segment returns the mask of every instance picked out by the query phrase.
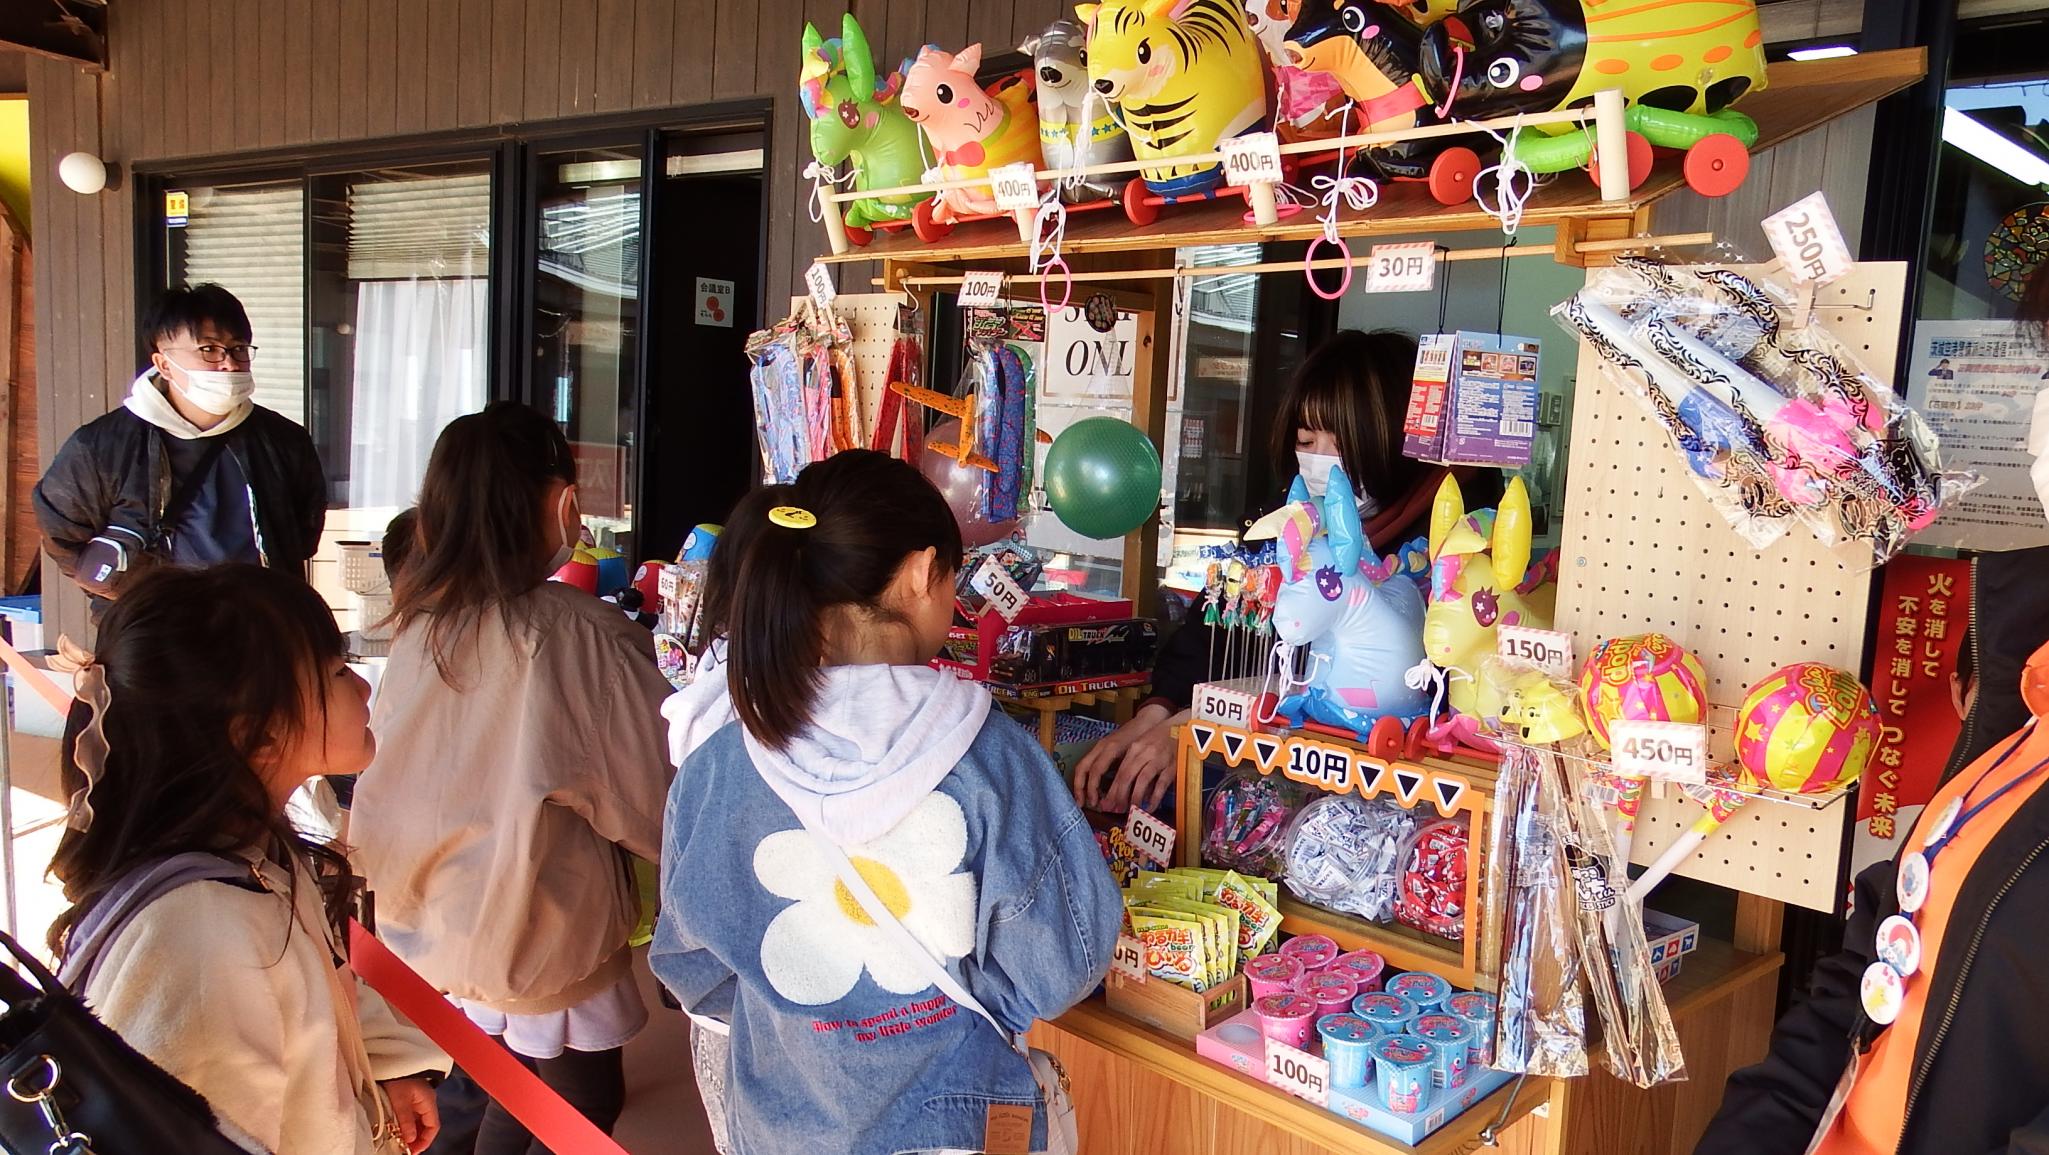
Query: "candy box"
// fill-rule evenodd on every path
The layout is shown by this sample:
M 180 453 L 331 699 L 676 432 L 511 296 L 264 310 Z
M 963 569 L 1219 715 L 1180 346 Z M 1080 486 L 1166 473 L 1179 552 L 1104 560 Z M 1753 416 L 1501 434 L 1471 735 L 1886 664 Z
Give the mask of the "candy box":
M 1424 334 L 1418 341 L 1418 351 L 1404 424 L 1404 455 L 1426 461 L 1443 461 L 1452 403 L 1452 383 L 1465 348 L 1490 349 L 1498 339 L 1495 335 L 1473 332 Z
M 1697 948 L 1699 937 L 1699 924 L 1646 908 L 1642 913 L 1645 934 L 1652 964 L 1656 966 L 1690 952 Z
M 1445 418 L 1443 459 L 1451 463 L 1519 467 L 1530 463 L 1540 404 L 1539 342 L 1526 338 L 1490 335 L 1494 348 L 1460 347 Z
M 1195 1040 L 1203 1031 L 1235 1015 L 1249 1021 L 1246 979 L 1237 975 L 1206 991 L 1196 992 L 1171 982 L 1154 979 L 1139 981 L 1113 969 L 1105 981 L 1105 997 L 1109 1008 L 1125 1016 L 1183 1040 Z M 1256 1023 L 1251 1029 L 1257 1034 Z

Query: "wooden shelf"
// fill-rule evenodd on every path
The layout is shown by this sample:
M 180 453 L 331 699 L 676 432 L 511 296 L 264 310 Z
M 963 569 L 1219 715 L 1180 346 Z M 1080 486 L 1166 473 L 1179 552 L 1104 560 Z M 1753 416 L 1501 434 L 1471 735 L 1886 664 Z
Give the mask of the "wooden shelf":
M 1765 150 L 1909 86 L 1926 74 L 1926 50 L 1913 48 L 1824 60 L 1773 62 L 1768 69 L 1769 87 L 1744 101 L 1739 108 L 1758 122 L 1761 137 L 1753 151 Z M 1309 240 L 1322 232 L 1313 212 L 1304 211 L 1263 230 L 1247 220 L 1245 202 L 1236 197 L 1203 203 L 1166 207 L 1152 226 L 1133 226 L 1117 208 L 1070 212 L 1063 255 L 1171 249 L 1186 246 Z M 1599 220 L 1632 222 L 1639 210 L 1685 186 L 1680 155 L 1662 151 L 1649 178 L 1624 201 L 1603 202 L 1592 182 L 1580 173 L 1562 173 L 1532 197 L 1522 223 L 1540 227 Z M 1347 238 L 1499 229 L 1497 222 L 1470 202 L 1456 206 L 1439 205 L 1420 182 L 1383 182 L 1378 205 L 1362 212 L 1341 211 L 1338 232 Z M 961 263 L 1024 259 L 1029 255 L 1008 218 L 963 225 L 937 244 L 924 245 L 908 229 L 875 233 L 870 245 L 819 258 L 827 263 L 882 259 Z

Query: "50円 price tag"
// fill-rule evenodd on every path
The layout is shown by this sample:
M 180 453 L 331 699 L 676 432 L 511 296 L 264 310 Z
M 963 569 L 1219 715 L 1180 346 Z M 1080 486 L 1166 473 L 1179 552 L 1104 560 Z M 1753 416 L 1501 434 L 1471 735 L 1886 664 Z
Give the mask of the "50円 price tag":
M 1498 628 L 1497 655 L 1506 661 L 1530 666 L 1552 678 L 1570 678 L 1573 666 L 1573 641 L 1571 635 L 1558 631 L 1505 625 Z
M 1282 160 L 1276 135 L 1271 132 L 1255 132 L 1220 142 L 1226 181 L 1232 187 L 1279 183 L 1283 176 Z
M 1177 836 L 1172 826 L 1140 807 L 1133 807 L 1128 816 L 1126 831 L 1129 840 L 1135 849 L 1162 867 L 1170 863 L 1172 850 Z
M 988 557 L 977 569 L 970 583 L 971 588 L 982 595 L 1007 623 L 1013 622 L 1029 601 L 1029 596 L 996 558 Z
M 1269 1037 L 1265 1040 L 1266 1078 L 1270 1084 L 1290 1094 L 1320 1106 L 1327 1106 L 1329 1086 L 1329 1062 Z
M 1435 242 L 1424 241 L 1374 245 L 1369 256 L 1365 291 L 1373 293 L 1428 291 L 1433 288 L 1437 263 Z
M 1627 777 L 1666 781 L 1681 784 L 1700 784 L 1706 782 L 1707 760 L 1707 728 L 1701 724 L 1622 719 L 1610 725 L 1615 773 Z
M 1760 222 L 1773 249 L 1793 279 L 1821 286 L 1848 275 L 1854 263 L 1844 238 L 1822 192 L 1817 191 Z
M 994 307 L 1001 296 L 1004 276 L 1001 272 L 984 271 L 969 271 L 964 274 L 957 301 L 961 308 Z
M 1112 969 L 1135 982 L 1145 982 L 1147 977 L 1146 954 L 1144 943 L 1131 935 L 1120 935 L 1113 948 Z
M 1026 161 L 999 167 L 990 171 L 991 190 L 998 207 L 1004 211 L 1033 210 L 1037 208 L 1039 199 L 1034 166 Z
M 837 297 L 837 291 L 829 271 L 823 263 L 814 261 L 806 271 L 804 279 L 810 296 L 814 304 L 821 309 L 827 309 Z

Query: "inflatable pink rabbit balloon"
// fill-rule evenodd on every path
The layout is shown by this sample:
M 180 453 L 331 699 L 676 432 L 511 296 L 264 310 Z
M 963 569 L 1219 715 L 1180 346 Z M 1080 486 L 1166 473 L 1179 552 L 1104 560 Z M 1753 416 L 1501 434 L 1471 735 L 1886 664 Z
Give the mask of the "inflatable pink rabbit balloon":
M 906 115 L 923 130 L 937 161 L 938 176 L 948 180 L 985 176 L 990 170 L 1022 161 L 1040 167 L 1039 123 L 1029 78 L 1006 77 L 986 92 L 976 79 L 983 49 L 976 43 L 955 54 L 928 45 L 919 54 L 907 74 L 899 103 Z M 999 211 L 987 185 L 945 190 L 937 199 L 932 210 L 933 220 L 948 225 L 963 217 L 992 215 Z

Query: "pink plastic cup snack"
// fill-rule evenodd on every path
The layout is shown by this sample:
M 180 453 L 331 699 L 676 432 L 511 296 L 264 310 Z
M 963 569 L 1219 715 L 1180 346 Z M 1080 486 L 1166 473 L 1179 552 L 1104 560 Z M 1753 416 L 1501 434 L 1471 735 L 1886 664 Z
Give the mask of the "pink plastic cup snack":
M 1383 1105 L 1390 1111 L 1400 1114 L 1419 1114 L 1432 1098 L 1433 1070 L 1436 1063 L 1436 1049 L 1429 1041 L 1406 1035 L 1382 1038 L 1375 1046 L 1374 1055 L 1379 1096 Z
M 1267 954 L 1254 957 L 1246 962 L 1242 969 L 1248 981 L 1251 997 L 1255 1000 L 1269 995 L 1283 993 L 1296 989 L 1296 984 L 1303 979 L 1305 972 L 1300 960 L 1280 954 Z
M 1323 935 L 1303 935 L 1292 938 L 1282 945 L 1279 954 L 1300 961 L 1306 973 L 1313 974 L 1327 967 L 1338 957 L 1340 950 L 1335 941 Z
M 1303 982 L 1302 991 L 1317 1001 L 1322 1013 L 1327 1014 L 1348 1011 L 1353 1000 L 1359 992 L 1356 983 L 1347 975 L 1328 970 L 1310 976 Z
M 1385 987 L 1388 992 L 1402 995 L 1412 1000 L 1421 1013 L 1436 1013 L 1453 991 L 1450 983 L 1440 976 L 1427 972 L 1406 972 L 1388 980 Z
M 1361 994 L 1381 990 L 1385 967 L 1385 959 L 1375 952 L 1363 949 L 1340 955 L 1331 965 L 1330 970 L 1346 974 L 1354 979 Z
M 1300 1049 L 1307 1049 L 1314 1032 L 1314 1023 L 1320 1008 L 1313 998 L 1297 992 L 1286 992 L 1258 998 L 1252 1006 L 1263 1036 Z

